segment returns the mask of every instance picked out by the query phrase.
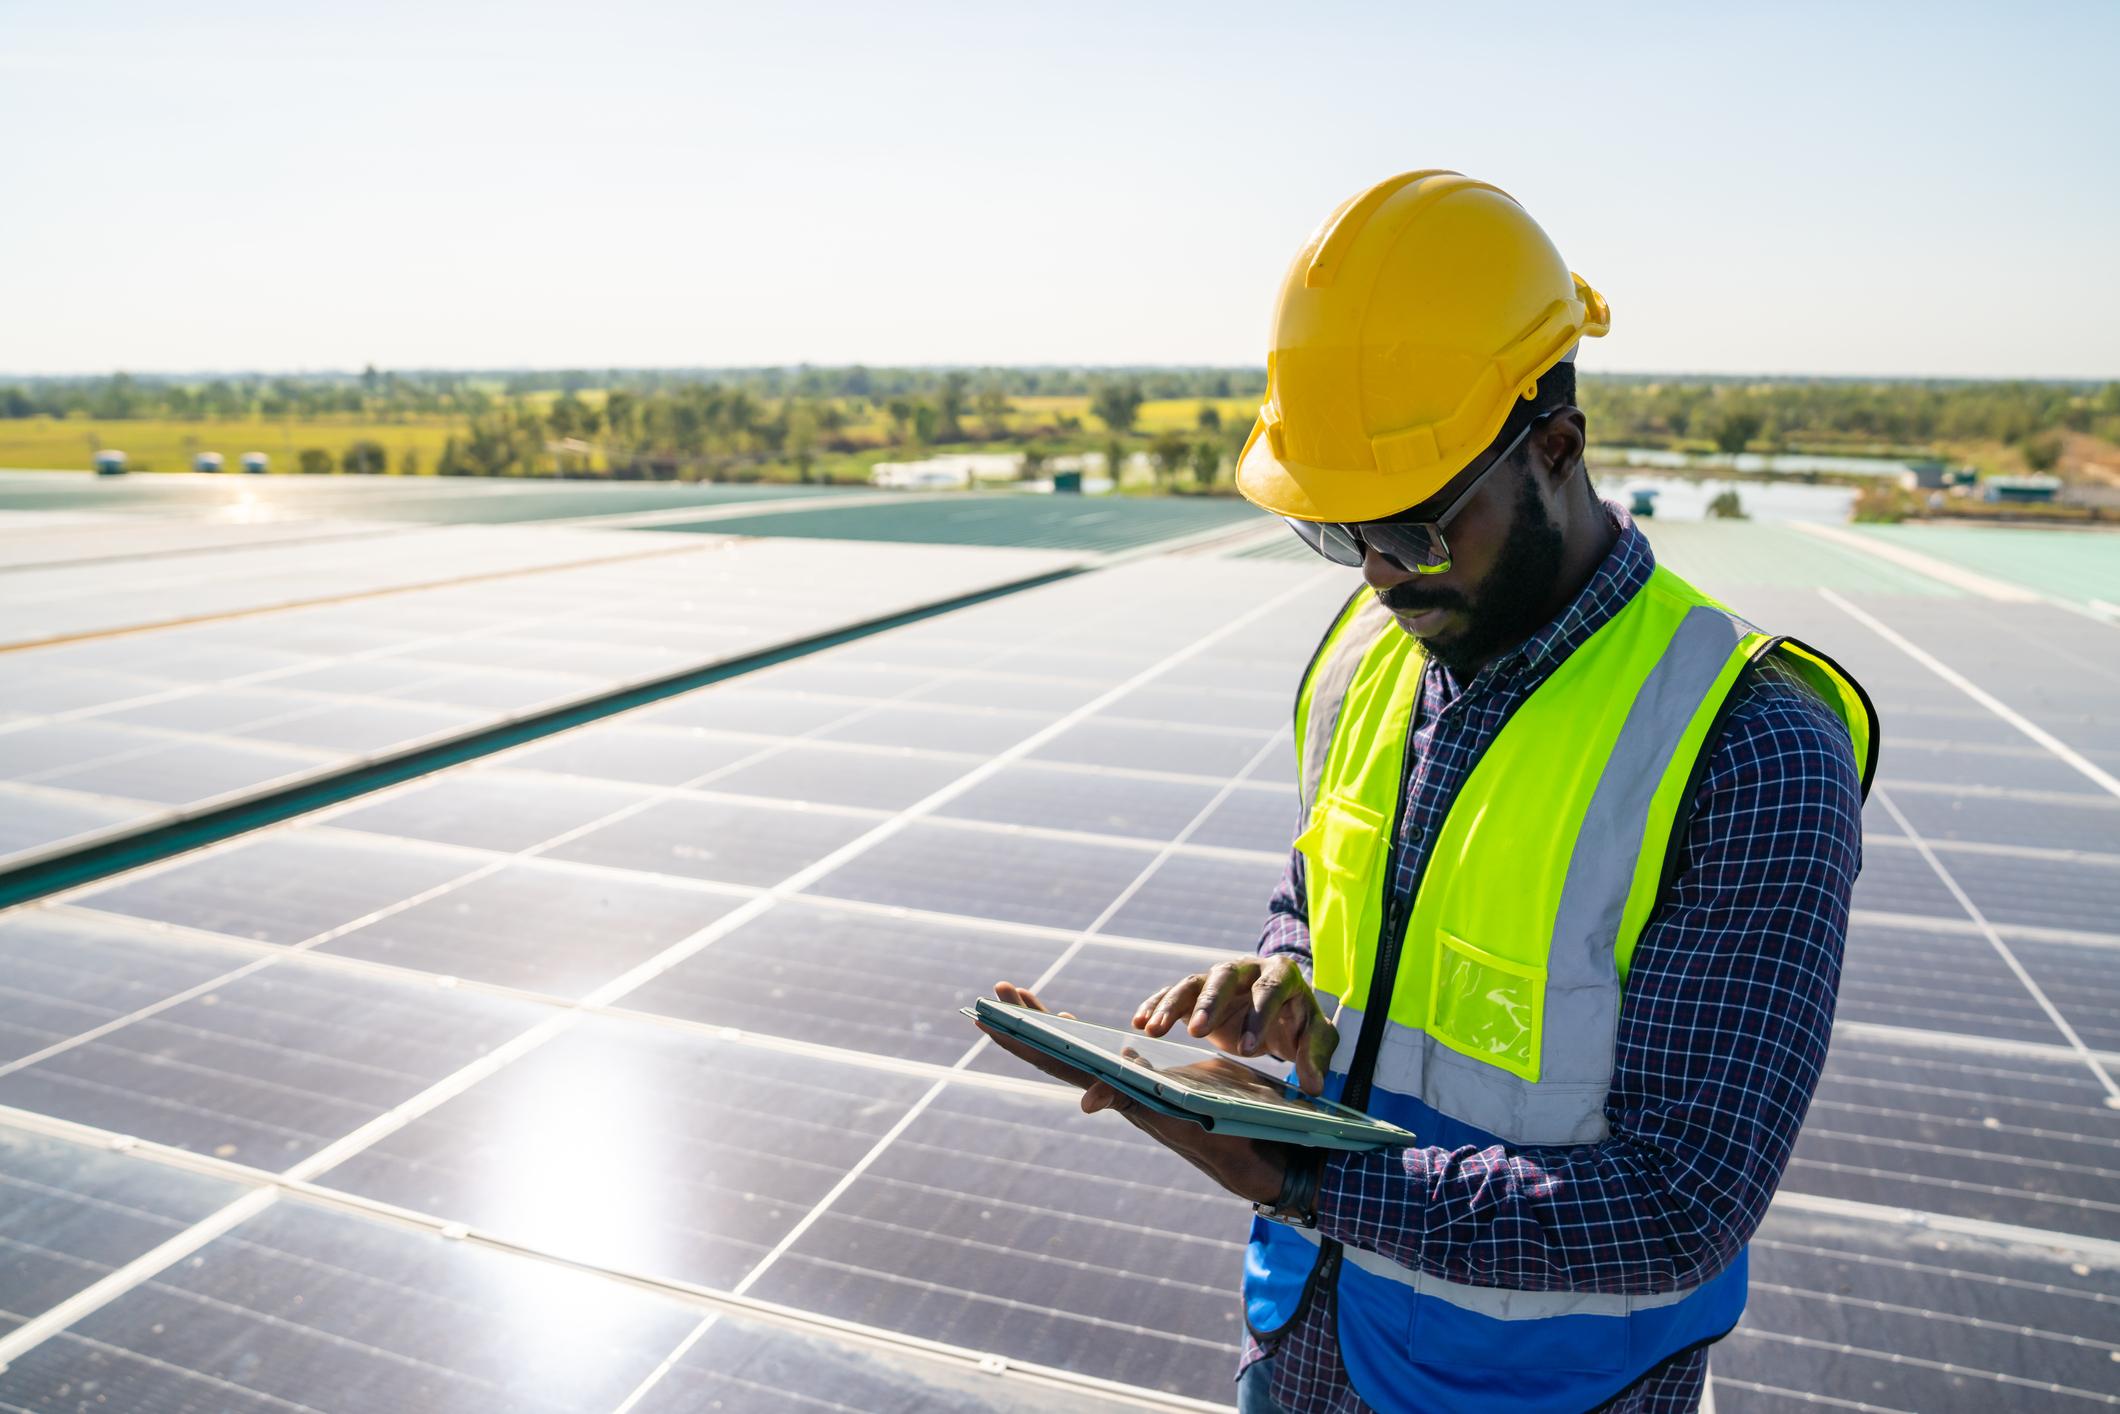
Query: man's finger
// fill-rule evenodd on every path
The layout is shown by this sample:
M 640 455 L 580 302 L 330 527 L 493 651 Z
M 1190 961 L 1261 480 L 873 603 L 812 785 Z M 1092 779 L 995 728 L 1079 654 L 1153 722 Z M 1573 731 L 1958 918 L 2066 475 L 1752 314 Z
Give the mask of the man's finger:
M 1240 1054 L 1258 1055 L 1293 991 L 1287 984 L 1287 973 L 1264 972 L 1253 984 L 1250 993 L 1250 1012 L 1245 1024 L 1240 1043 Z
M 1242 960 L 1218 964 L 1210 970 L 1194 1006 L 1188 1025 L 1188 1032 L 1195 1037 L 1205 1036 L 1228 1022 L 1237 1008 L 1248 1003 L 1247 989 L 1257 964 Z
M 1151 994 L 1138 1005 L 1131 1019 L 1132 1026 L 1136 1029 L 1143 1029 L 1171 987 L 1166 986 Z
M 994 987 L 995 998 L 1005 1004 L 1021 1006 L 1031 1010 L 1042 1011 L 1047 1010 L 1040 1000 L 1029 990 L 1007 981 L 998 981 Z
M 1295 1060 L 1300 1088 L 1307 1094 L 1316 1095 L 1323 1092 L 1325 1072 L 1338 1046 L 1337 1026 L 1319 1012 L 1313 1002 L 1303 1042 L 1297 1049 Z
M 1194 974 L 1183 979 L 1168 990 L 1143 1029 L 1151 1036 L 1162 1036 L 1192 1007 L 1205 980 L 1202 974 Z

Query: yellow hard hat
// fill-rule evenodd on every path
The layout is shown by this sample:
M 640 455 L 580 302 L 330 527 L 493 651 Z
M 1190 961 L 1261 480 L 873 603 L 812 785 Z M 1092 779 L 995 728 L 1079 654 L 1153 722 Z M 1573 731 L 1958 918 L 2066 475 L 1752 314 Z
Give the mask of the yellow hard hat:
M 1607 333 L 1610 312 L 1603 297 L 1570 271 L 1545 233 L 1512 197 L 1491 185 L 1445 170 L 1395 175 L 1340 205 L 1309 239 L 1291 266 L 1278 299 L 1265 405 L 1239 459 L 1235 480 L 1245 498 L 1277 514 L 1311 521 L 1360 521 L 1394 515 L 1435 494 L 1495 439 L 1517 398 L 1535 398 L 1539 376 L 1569 355 L 1580 338 Z

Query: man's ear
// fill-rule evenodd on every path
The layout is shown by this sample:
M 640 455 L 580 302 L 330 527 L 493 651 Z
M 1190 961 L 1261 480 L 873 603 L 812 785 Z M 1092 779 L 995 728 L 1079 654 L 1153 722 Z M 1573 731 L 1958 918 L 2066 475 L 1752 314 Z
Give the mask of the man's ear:
M 1586 447 L 1586 423 L 1581 410 L 1571 406 L 1549 416 L 1535 431 L 1531 439 L 1535 468 L 1546 482 L 1549 492 L 1558 492 L 1572 474 Z

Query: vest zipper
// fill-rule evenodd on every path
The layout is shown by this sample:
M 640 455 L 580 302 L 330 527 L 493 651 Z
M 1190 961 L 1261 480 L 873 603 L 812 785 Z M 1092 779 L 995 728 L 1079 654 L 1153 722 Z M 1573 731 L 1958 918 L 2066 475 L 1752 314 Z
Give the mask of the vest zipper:
M 1414 739 L 1419 727 L 1429 661 L 1424 659 L 1403 746 L 1399 787 L 1387 844 L 1386 866 L 1383 872 L 1383 927 L 1370 980 L 1363 1022 L 1341 1102 L 1361 1111 L 1372 1087 L 1372 1075 L 1394 991 L 1404 925 L 1394 885 L 1394 858 L 1404 821 Z M 1321 1284 L 1334 1282 L 1342 1257 L 1343 1245 L 1335 1239 L 1321 1238 L 1319 1255 L 1292 1316 L 1275 1334 L 1290 1328 L 1305 1314 Z
M 1383 884 L 1383 926 L 1370 979 L 1362 1027 L 1341 1102 L 1359 1110 L 1365 1108 L 1372 1085 L 1374 1067 L 1388 1019 L 1402 947 L 1404 922 L 1399 898 L 1394 887 L 1395 856 L 1404 822 L 1413 744 L 1420 722 L 1420 710 L 1430 663 L 1425 659 L 1402 751 L 1401 771 L 1387 847 Z

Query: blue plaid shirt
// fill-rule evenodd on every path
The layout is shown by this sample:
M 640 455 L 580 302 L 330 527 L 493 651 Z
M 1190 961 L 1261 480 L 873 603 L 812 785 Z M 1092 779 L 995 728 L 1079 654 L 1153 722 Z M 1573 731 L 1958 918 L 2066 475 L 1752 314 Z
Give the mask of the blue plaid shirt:
M 1319 1234 L 1462 1283 L 1540 1290 L 1657 1293 L 1705 1281 L 1729 1264 L 1765 1215 L 1820 1076 L 1833 1019 L 1851 892 L 1860 863 L 1860 774 L 1844 724 L 1802 681 L 1769 659 L 1739 689 L 1703 776 L 1676 884 L 1640 936 L 1625 988 L 1604 1142 L 1568 1148 L 1414 1148 L 1331 1158 L 1323 1173 L 1318 1204 Z M 1391 884 L 1410 902 L 1448 809 L 1483 750 L 1533 689 L 1642 587 L 1655 563 L 1646 539 L 1617 506 L 1606 506 L 1622 533 L 1588 584 L 1552 623 L 1464 683 L 1433 662 L 1423 682 Z M 1321 1289 L 1299 1321 L 1264 1344 L 1248 1341 L 1243 1366 L 1270 1355 L 1271 1392 L 1289 1414 L 1347 1414 L 1368 1408 L 1348 1385 L 1334 1336 L 1333 1293 Z M 1629 1414 L 1668 1414 L 1697 1407 L 1707 1374 L 1705 1348 L 1675 1356 L 1604 1408 Z M 1310 967 L 1302 854 L 1293 851 L 1258 945 L 1261 955 L 1293 954 Z

